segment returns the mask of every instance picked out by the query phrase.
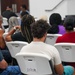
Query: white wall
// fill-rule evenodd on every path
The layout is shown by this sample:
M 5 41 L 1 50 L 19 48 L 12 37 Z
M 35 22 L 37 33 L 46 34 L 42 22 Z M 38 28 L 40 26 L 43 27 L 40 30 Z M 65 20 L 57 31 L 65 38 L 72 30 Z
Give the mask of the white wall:
M 42 15 L 47 15 L 47 16 L 49 18 L 50 15 L 53 13 L 60 13 L 63 19 L 65 17 L 65 15 L 69 15 L 69 14 L 75 14 L 75 10 L 73 9 L 75 7 L 75 0 L 29 0 L 30 13 L 35 17 L 39 18 L 40 16 L 42 16 Z M 58 3 L 59 5 L 54 10 L 52 10 Z M 49 10 L 49 11 L 45 11 L 45 10 Z M 62 1 L 62 2 L 61 1 Z M 61 2 L 61 3 L 60 2 Z M 59 3 L 60 3 L 60 4 Z M 73 7 L 73 8 L 72 8 Z M 52 11 L 51 11 L 52 10 Z
M 75 15 L 75 0 L 68 0 L 68 14 L 71 15 Z

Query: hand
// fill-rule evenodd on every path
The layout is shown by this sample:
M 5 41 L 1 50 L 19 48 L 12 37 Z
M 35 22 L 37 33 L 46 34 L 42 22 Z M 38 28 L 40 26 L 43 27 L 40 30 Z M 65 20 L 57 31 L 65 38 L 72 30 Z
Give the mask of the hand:
M 21 28 L 21 26 L 15 26 L 15 28 L 20 30 Z

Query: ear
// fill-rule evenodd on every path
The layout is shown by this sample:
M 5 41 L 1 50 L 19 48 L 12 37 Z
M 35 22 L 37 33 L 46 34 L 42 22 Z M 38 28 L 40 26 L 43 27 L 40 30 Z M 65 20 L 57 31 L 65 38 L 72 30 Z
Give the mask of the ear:
M 47 31 L 44 35 L 45 38 L 47 35 Z

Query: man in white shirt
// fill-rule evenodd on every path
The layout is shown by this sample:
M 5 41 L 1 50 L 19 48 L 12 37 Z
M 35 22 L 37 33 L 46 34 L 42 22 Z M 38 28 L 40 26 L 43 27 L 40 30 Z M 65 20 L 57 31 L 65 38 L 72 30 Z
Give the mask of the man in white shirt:
M 24 46 L 20 52 L 21 54 L 21 52 L 25 53 L 23 52 L 27 53 L 25 52 L 34 53 L 40 53 L 50 56 L 53 60 L 54 68 L 57 74 L 60 75 L 75 75 L 74 68 L 70 66 L 63 66 L 61 61 L 59 53 L 56 48 L 52 46 L 45 43 L 44 42 L 46 38 L 47 32 L 49 28 L 49 24 L 45 21 L 43 20 L 39 20 L 37 21 L 31 25 L 31 30 L 33 38 L 33 41 L 29 44 L 26 46 Z

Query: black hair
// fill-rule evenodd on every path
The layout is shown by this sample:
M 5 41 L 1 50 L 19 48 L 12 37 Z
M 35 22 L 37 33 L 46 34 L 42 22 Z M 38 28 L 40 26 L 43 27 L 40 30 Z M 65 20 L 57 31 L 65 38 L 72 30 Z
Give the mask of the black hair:
M 20 6 L 22 6 L 22 8 L 27 9 L 26 5 L 24 4 Z
M 21 31 L 23 36 L 27 38 L 29 44 L 33 39 L 32 38 L 32 37 L 30 23 L 31 25 L 34 21 L 35 23 L 35 20 L 33 16 L 29 15 L 24 15 L 22 18 L 21 27 Z
M 61 24 L 62 19 L 61 21 L 61 15 L 58 13 L 54 13 L 50 15 L 52 16 L 49 17 L 49 22 L 51 26 L 51 27 L 48 32 L 49 33 L 55 34 L 59 32 L 59 28 L 58 25 Z
M 62 20 L 61 19 L 61 15 L 58 13 L 54 13 L 50 15 L 52 16 L 49 17 L 49 22 L 52 26 L 54 24 L 59 25 L 60 24 Z
M 31 28 L 32 36 L 39 39 L 40 38 L 42 38 L 46 32 L 47 32 L 49 28 L 49 23 L 48 25 L 47 21 L 41 19 L 31 24 Z
M 8 7 L 12 9 L 12 6 L 6 6 Z
M 66 30 L 71 31 L 73 30 L 75 24 L 75 20 L 72 16 L 68 16 L 70 17 L 66 17 L 64 20 L 64 23 L 63 23 L 65 27 Z
M 24 11 L 21 13 L 21 17 L 23 17 L 23 16 L 28 14 L 29 13 Z

